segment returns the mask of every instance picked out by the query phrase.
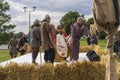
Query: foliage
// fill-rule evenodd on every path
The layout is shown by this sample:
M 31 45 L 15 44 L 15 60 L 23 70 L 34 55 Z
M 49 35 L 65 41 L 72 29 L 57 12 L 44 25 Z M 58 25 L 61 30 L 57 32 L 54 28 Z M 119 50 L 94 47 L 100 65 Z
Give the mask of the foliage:
M 15 27 L 16 26 L 11 24 L 7 25 L 5 24 L 8 23 L 10 20 L 11 19 L 10 14 L 7 14 L 7 11 L 9 11 L 10 7 L 9 3 L 5 1 L 0 1 L 0 33 L 2 33 L 6 31 L 7 31 L 7 32 Z
M 84 17 L 84 15 L 80 15 L 77 11 L 69 11 L 68 13 L 64 15 L 60 21 L 60 23 L 64 28 L 67 34 L 70 34 L 70 28 L 73 23 L 76 22 L 76 21 L 79 16 Z
M 8 44 L 9 40 L 13 37 L 13 32 L 8 33 L 6 32 L 2 33 L 0 35 L 0 44 Z
M 16 25 L 10 24 L 9 23 L 9 22 L 11 18 L 10 14 L 8 14 L 8 12 L 10 8 L 10 7 L 9 3 L 4 0 L 1 0 L 0 3 L 0 44 L 2 40 L 3 42 L 1 43 L 6 43 L 7 40 L 8 42 L 10 38 L 9 33 L 12 33 L 14 28 L 16 27 Z M 5 38 L 6 38 L 6 39 L 5 40 Z
M 23 32 L 19 32 L 18 34 L 17 32 L 17 38 L 21 38 L 23 34 Z
M 89 18 L 86 23 L 86 26 L 89 27 L 91 26 L 89 25 L 94 23 L 93 18 L 94 17 L 90 18 Z

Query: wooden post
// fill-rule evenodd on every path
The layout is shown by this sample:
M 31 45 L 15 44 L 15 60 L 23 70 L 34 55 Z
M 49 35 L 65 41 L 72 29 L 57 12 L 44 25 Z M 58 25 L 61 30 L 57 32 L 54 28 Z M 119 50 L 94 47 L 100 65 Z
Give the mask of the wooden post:
M 113 38 L 113 34 L 110 34 L 109 36 L 108 34 L 107 45 L 108 57 L 106 67 L 106 76 L 105 80 L 117 80 L 116 69 L 115 60 L 115 56 L 113 54 L 113 40 L 114 42 Z

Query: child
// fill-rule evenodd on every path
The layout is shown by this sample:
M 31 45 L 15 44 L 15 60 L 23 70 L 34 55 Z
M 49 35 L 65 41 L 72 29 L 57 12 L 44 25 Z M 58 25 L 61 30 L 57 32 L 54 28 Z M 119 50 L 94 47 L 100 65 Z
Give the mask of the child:
M 58 25 L 57 28 L 57 33 L 58 31 L 56 42 L 56 48 L 59 56 L 64 57 L 66 60 L 67 54 L 67 45 L 65 41 L 63 33 L 63 29 L 61 25 Z

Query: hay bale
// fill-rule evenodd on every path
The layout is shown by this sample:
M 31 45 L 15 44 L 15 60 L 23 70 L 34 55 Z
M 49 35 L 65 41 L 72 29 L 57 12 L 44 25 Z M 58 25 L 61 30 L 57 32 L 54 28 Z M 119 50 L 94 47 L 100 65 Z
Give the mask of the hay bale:
M 7 64 L 4 69 L 5 69 L 6 75 L 7 73 L 6 80 L 19 80 L 18 72 L 19 66 L 17 63 L 9 63 L 11 64 Z
M 1 66 L 0 67 L 0 80 L 6 80 L 6 77 L 7 75 L 4 68 Z
M 68 71 L 70 71 L 68 66 L 66 62 L 62 62 L 61 64 L 57 64 L 54 69 L 54 76 L 55 80 L 70 80 L 70 74 L 69 76 L 70 72 Z
M 105 80 L 105 65 L 98 62 L 89 62 L 84 61 L 80 62 L 77 62 L 73 64 L 69 64 L 69 65 L 65 62 L 60 63 L 62 64 L 56 64 L 58 65 L 54 66 L 53 65 L 49 63 L 41 65 L 37 65 L 25 64 L 19 64 L 19 65 L 15 63 L 11 63 L 7 65 L 4 67 L 0 67 L 0 80 Z
M 54 80 L 53 72 L 54 74 L 53 70 L 54 72 L 54 67 L 51 63 L 47 63 L 43 65 L 39 65 L 37 69 L 37 75 L 36 73 L 37 79 L 35 80 Z
M 116 62 L 116 67 L 118 80 L 120 80 L 120 62 Z
M 90 50 L 93 50 L 92 46 L 81 46 L 80 48 L 80 52 L 86 52 Z

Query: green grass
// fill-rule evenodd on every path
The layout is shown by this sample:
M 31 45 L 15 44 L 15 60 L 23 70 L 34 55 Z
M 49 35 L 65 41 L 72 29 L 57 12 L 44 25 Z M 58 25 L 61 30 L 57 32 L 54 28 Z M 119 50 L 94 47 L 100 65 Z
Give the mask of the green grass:
M 103 48 L 105 48 L 107 43 L 107 40 L 98 40 L 98 45 Z
M 105 40 L 98 40 L 98 45 L 103 48 L 105 48 L 107 41 Z M 88 44 L 87 45 L 87 40 L 85 39 L 81 39 L 80 41 L 80 45 L 83 46 L 87 46 Z
M 120 58 L 117 58 L 117 61 L 120 62 Z
M 10 59 L 9 51 L 7 50 L 0 50 L 0 62 L 2 62 Z
M 7 60 L 11 59 L 9 52 L 9 50 L 0 50 L 0 62 L 3 62 Z M 19 52 L 17 56 L 20 56 Z

